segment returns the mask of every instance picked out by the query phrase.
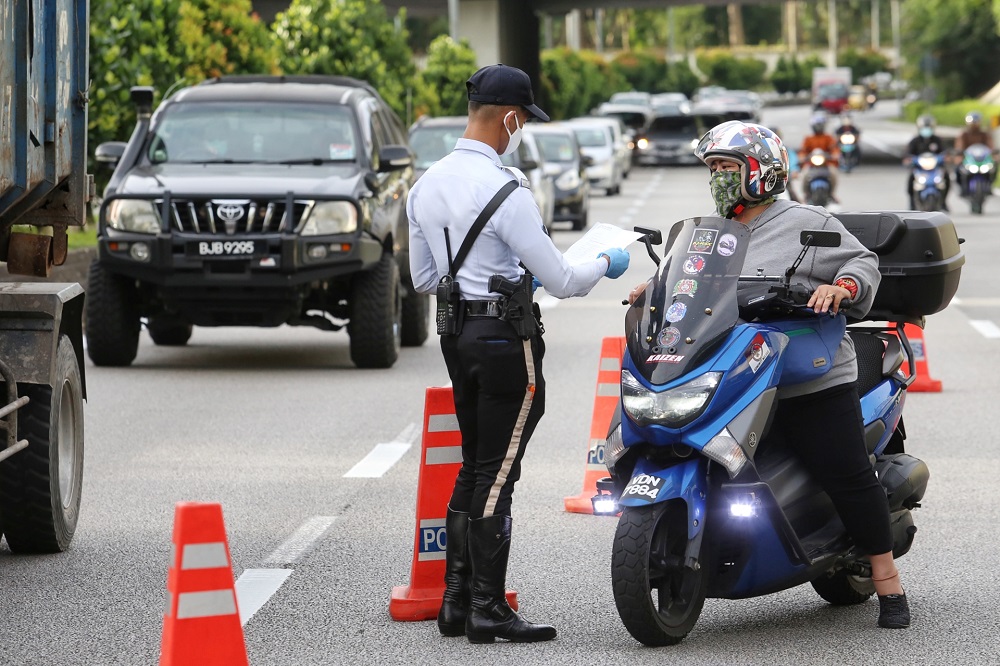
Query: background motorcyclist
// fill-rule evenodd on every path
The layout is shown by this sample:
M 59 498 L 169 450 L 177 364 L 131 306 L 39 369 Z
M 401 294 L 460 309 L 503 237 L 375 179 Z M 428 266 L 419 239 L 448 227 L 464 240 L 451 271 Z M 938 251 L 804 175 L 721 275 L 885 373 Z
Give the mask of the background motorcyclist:
M 914 158 L 924 153 L 931 153 L 937 155 L 944 155 L 946 150 L 944 142 L 936 133 L 936 120 L 931 114 L 925 114 L 918 117 L 916 121 L 917 134 L 909 141 L 903 161 L 908 167 L 912 163 Z M 943 169 L 944 175 L 944 185 L 942 189 L 942 206 L 945 211 L 949 210 L 947 204 L 947 197 L 950 187 L 950 177 L 947 169 Z M 911 210 L 917 208 L 914 198 L 914 174 L 911 168 L 907 186 L 908 199 Z
M 818 112 L 811 117 L 810 124 L 813 134 L 806 136 L 799 151 L 799 158 L 802 165 L 801 171 L 803 192 L 807 191 L 810 178 L 810 172 L 813 168 L 808 158 L 814 149 L 821 149 L 827 155 L 828 160 L 831 195 L 833 201 L 839 203 L 836 194 L 837 177 L 835 172 L 839 162 L 840 154 L 837 139 L 826 131 L 827 116 Z
M 967 185 L 963 177 L 961 167 L 966 149 L 975 144 L 985 144 L 991 151 L 995 151 L 994 144 L 991 134 L 982 128 L 982 114 L 977 111 L 971 111 L 965 115 L 965 128 L 955 140 L 955 162 L 956 178 L 961 190 L 962 196 L 968 196 Z
M 855 155 L 855 160 L 854 164 L 859 164 L 861 156 L 860 128 L 854 124 L 851 114 L 845 110 L 839 115 L 838 120 L 839 124 L 833 132 L 838 141 L 838 146 L 840 145 L 841 137 L 845 134 L 853 134 L 855 138 L 853 144 L 853 148 Z M 841 154 L 842 159 L 846 160 L 846 156 Z

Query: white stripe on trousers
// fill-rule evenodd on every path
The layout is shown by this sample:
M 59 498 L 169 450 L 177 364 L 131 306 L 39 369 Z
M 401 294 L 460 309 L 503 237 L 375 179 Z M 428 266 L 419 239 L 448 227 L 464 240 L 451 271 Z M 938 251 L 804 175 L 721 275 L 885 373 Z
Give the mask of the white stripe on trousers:
M 535 371 L 531 346 L 531 339 L 523 341 L 525 360 L 528 382 L 522 404 L 512 435 L 506 456 L 491 488 L 484 510 L 483 517 L 489 517 L 493 515 L 502 488 L 506 481 L 514 462 L 520 445 L 524 427 L 533 401 L 535 389 Z

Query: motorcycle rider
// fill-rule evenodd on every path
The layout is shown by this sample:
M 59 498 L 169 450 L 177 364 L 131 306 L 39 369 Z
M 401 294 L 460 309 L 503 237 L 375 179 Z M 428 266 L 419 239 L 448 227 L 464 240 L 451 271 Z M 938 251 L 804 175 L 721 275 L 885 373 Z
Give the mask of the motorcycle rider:
M 964 151 L 969 147 L 977 143 L 985 145 L 994 151 L 994 144 L 991 134 L 982 128 L 982 114 L 977 111 L 970 111 L 965 117 L 966 127 L 955 140 L 955 163 L 956 177 L 963 197 L 968 195 L 967 186 L 962 176 L 961 166 L 964 158 Z
M 931 114 L 923 114 L 916 119 L 917 134 L 909 141 L 903 163 L 908 166 L 912 163 L 913 159 L 924 153 L 931 153 L 937 155 L 943 155 L 946 149 L 943 141 L 936 133 L 936 120 Z M 943 169 L 944 175 L 944 185 L 942 189 L 942 206 L 944 211 L 948 211 L 947 196 L 950 189 L 950 177 L 947 169 Z M 916 203 L 914 199 L 914 174 L 911 169 L 908 180 L 907 187 L 908 198 L 911 209 L 916 209 Z
M 860 151 L 861 147 L 860 140 L 860 129 L 854 123 L 851 114 L 845 110 L 838 117 L 840 125 L 833 131 L 838 141 L 838 147 L 842 135 L 850 133 L 855 136 L 854 150 L 860 163 Z
M 839 164 L 840 153 L 837 139 L 826 131 L 827 117 L 825 113 L 817 113 L 811 117 L 810 124 L 813 134 L 806 136 L 799 151 L 799 158 L 802 165 L 801 174 L 803 197 L 807 198 L 808 186 L 810 179 L 810 171 L 814 168 L 809 160 L 810 154 L 817 149 L 821 149 L 827 156 L 827 162 L 830 182 L 831 198 L 833 202 L 840 203 L 835 193 L 837 184 L 836 168 Z
M 695 153 L 710 169 L 710 188 L 717 214 L 745 224 L 751 232 L 743 272 L 784 273 L 790 260 L 800 251 L 800 231 L 811 229 L 840 231 L 841 245 L 836 248 L 811 248 L 794 276 L 814 291 L 807 305 L 818 313 L 839 311 L 843 299 L 851 298 L 850 314 L 861 318 L 870 308 L 880 280 L 877 257 L 835 218 L 822 209 L 774 198 L 784 190 L 788 166 L 787 153 L 779 138 L 767 127 L 730 120 L 705 133 Z M 885 493 L 874 475 L 865 444 L 859 395 L 856 388 L 857 364 L 853 341 L 845 334 L 834 357 L 833 367 L 821 377 L 799 384 L 779 387 L 779 402 L 768 437 L 780 437 L 795 444 L 796 453 L 831 498 L 844 525 L 859 549 L 868 554 L 880 607 L 878 626 L 901 629 L 910 625 L 909 608 L 893 558 L 889 510 Z M 636 286 L 628 296 L 633 303 L 649 282 Z

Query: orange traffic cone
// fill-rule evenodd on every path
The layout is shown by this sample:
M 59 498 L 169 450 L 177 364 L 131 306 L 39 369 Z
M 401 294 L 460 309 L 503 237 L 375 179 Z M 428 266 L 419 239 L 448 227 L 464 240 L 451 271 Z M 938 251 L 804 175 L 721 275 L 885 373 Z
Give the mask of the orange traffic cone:
M 217 503 L 180 502 L 175 506 L 172 558 L 167 580 L 169 606 L 164 616 L 160 666 L 248 666 L 248 659 L 237 603 L 230 554 L 224 526 L 221 505 Z
M 417 489 L 416 528 L 409 586 L 393 586 L 389 606 L 390 617 L 398 621 L 418 621 L 436 618 L 443 600 L 446 546 L 446 531 L 445 524 L 448 504 L 462 461 L 462 439 L 455 411 L 452 388 L 429 387 L 426 391 L 420 468 Z M 516 592 L 506 591 L 506 597 L 511 609 L 518 610 Z
M 924 342 L 923 329 L 915 324 L 904 324 L 904 331 L 913 352 L 916 370 L 916 377 L 907 390 L 918 392 L 942 392 L 942 381 L 931 378 L 926 353 L 926 346 Z M 905 363 L 903 367 L 905 374 L 908 370 Z
M 602 348 L 599 366 L 583 489 L 580 495 L 564 498 L 565 510 L 571 512 L 593 514 L 592 497 L 597 494 L 596 481 L 609 475 L 605 462 L 605 444 L 609 426 L 620 397 L 621 365 L 625 347 L 625 337 L 604 337 L 602 343 Z

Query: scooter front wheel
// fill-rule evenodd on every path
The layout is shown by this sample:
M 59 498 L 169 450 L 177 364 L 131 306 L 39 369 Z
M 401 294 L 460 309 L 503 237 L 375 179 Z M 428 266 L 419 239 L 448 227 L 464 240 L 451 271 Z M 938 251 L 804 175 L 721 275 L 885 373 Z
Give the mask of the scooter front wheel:
M 697 569 L 685 565 L 685 554 L 688 544 L 686 504 L 680 500 L 644 507 L 628 507 L 623 509 L 614 540 L 612 560 L 612 576 L 613 592 L 618 612 L 628 632 L 641 643 L 651 646 L 677 645 L 691 630 L 699 617 L 706 597 L 708 578 L 703 562 Z

